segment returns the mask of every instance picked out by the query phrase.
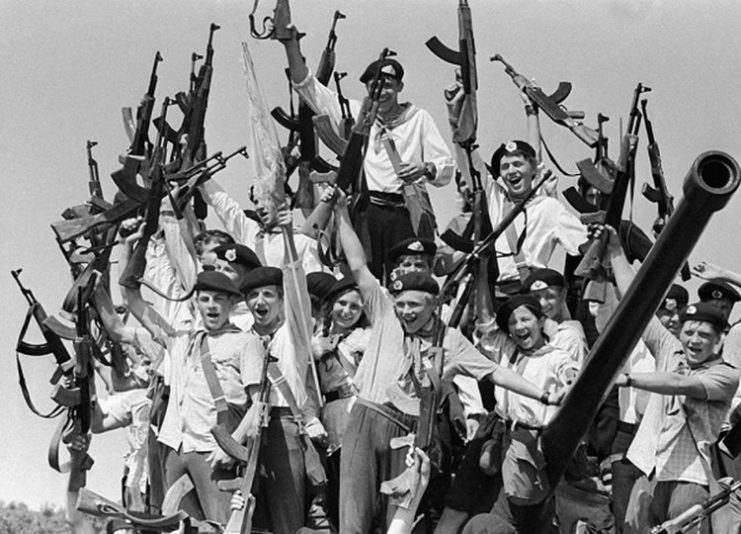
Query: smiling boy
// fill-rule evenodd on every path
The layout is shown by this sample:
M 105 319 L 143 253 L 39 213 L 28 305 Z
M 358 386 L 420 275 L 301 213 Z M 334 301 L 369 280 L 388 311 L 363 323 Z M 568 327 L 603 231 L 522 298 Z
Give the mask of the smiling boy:
M 372 325 L 366 351 L 355 376 L 359 397 L 352 411 L 343 442 L 343 455 L 341 460 L 340 533 L 369 533 L 375 519 L 384 523 L 387 505 L 385 497 L 379 509 L 377 494 L 382 481 L 391 479 L 403 471 L 405 451 L 393 451 L 390 446 L 390 439 L 407 435 L 416 428 L 420 407 L 416 384 L 429 380 L 426 369 L 433 364 L 429 358 L 435 330 L 445 328 L 436 312 L 439 287 L 429 274 L 414 271 L 400 275 L 390 284 L 388 295 L 367 267 L 362 246 L 351 225 L 345 196 L 339 192 L 336 210 L 340 240 L 349 265 L 363 297 L 365 310 Z M 527 381 L 511 370 L 500 366 L 481 355 L 458 330 L 446 328 L 443 343 L 445 356 L 442 379 L 451 380 L 456 374 L 465 374 L 479 380 L 486 377 L 496 384 L 545 403 L 549 403 L 550 395 Z

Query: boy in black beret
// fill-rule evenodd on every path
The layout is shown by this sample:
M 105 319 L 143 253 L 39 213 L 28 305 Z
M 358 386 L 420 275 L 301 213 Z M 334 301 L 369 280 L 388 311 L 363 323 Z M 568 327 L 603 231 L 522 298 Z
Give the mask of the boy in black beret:
M 404 87 L 404 69 L 398 61 L 392 58 L 371 62 L 359 79 L 369 91 L 372 81 L 377 74 L 382 87 L 376 120 L 370 128 L 370 142 L 363 159 L 363 175 L 371 200 L 366 212 L 368 243 L 364 243 L 372 272 L 378 279 L 385 279 L 392 270 L 388 258 L 389 250 L 400 241 L 414 236 L 432 239 L 436 228 L 433 211 L 426 189 L 426 184 L 442 187 L 450 181 L 454 173 L 454 160 L 430 114 L 416 105 L 399 102 L 399 95 Z M 336 93 L 318 81 L 305 65 L 295 28 L 290 37 L 282 41 L 287 55 L 290 73 L 295 89 L 316 114 L 328 115 L 338 132 L 342 114 Z M 355 119 L 359 118 L 362 103 L 352 100 L 350 110 Z
M 717 493 L 717 483 L 711 471 L 709 447 L 698 445 L 715 443 L 739 383 L 738 371 L 723 360 L 720 352 L 727 325 L 726 315 L 713 304 L 700 302 L 686 307 L 679 312 L 681 327 L 678 340 L 654 318 L 641 336 L 656 360 L 656 373 L 621 374 L 614 384 L 620 387 L 632 387 L 653 393 L 626 457 L 634 465 L 656 482 L 649 511 L 651 525 L 659 524 L 678 515 L 692 506 L 701 504 L 713 493 Z M 608 252 L 618 288 L 623 295 L 627 292 L 635 275 L 622 249 L 617 233 L 611 227 L 603 227 L 609 234 Z M 710 532 L 709 521 L 700 524 L 700 532 Z
M 465 374 L 478 380 L 485 377 L 497 384 L 532 398 L 556 402 L 516 373 L 498 365 L 481 355 L 458 330 L 448 329 L 436 314 L 438 285 L 428 273 L 415 271 L 402 274 L 390 283 L 387 294 L 367 266 L 362 245 L 352 227 L 344 194 L 340 193 L 335 210 L 341 243 L 353 275 L 363 297 L 364 307 L 372 326 L 367 348 L 354 379 L 359 391 L 343 441 L 340 484 L 340 533 L 367 533 L 375 518 L 385 523 L 388 503 L 384 497 L 379 510 L 377 495 L 382 482 L 393 478 L 403 472 L 405 451 L 391 450 L 390 439 L 408 435 L 417 426 L 420 409 L 420 400 L 415 384 L 427 385 L 429 369 L 434 367 L 432 347 L 433 339 L 440 328 L 445 329 L 443 343 L 445 357 L 441 379 L 448 381 L 458 374 Z

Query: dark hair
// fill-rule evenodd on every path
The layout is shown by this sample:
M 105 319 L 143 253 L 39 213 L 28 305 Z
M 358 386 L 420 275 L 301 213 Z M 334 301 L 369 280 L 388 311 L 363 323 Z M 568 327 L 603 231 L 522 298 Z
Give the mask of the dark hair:
M 196 254 L 200 256 L 203 252 L 204 247 L 208 244 L 213 243 L 218 243 L 218 245 L 227 245 L 234 244 L 235 240 L 231 235 L 224 231 L 216 229 L 210 229 L 212 230 L 207 230 L 195 236 L 193 241 Z
M 340 297 L 351 291 L 360 292 L 356 286 L 352 286 L 330 297 L 330 299 L 325 301 L 322 311 L 322 336 L 327 338 L 330 334 L 330 330 L 332 323 L 331 315 L 334 304 Z M 370 322 L 364 309 L 353 328 L 364 328 L 370 326 Z

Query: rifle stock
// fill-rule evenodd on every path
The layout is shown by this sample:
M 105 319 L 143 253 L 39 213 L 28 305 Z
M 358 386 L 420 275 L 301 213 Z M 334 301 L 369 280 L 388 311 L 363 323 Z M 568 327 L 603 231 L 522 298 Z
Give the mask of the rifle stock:
M 146 253 L 150 239 L 156 232 L 158 228 L 159 214 L 164 188 L 164 182 L 162 166 L 164 162 L 166 147 L 163 137 L 163 129 L 159 130 L 150 168 L 153 170 L 150 177 L 151 183 L 147 204 L 143 234 L 137 243 L 132 254 L 119 279 L 119 284 L 128 288 L 138 289 L 141 284 L 140 280 L 146 267 Z M 163 123 L 165 122 L 168 106 L 173 102 L 166 96 L 162 106 L 162 115 Z
M 107 227 L 116 224 L 129 217 L 142 205 L 138 202 L 132 199 L 128 199 L 123 202 L 116 204 L 108 211 L 94 215 L 70 220 L 65 220 L 54 223 L 51 226 L 60 243 L 66 243 L 76 238 L 100 228 L 101 227 Z

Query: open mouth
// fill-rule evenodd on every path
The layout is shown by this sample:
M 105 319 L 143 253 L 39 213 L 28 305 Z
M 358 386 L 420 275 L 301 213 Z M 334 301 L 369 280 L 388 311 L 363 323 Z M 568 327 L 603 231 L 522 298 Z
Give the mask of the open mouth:
M 507 177 L 507 183 L 514 188 L 516 188 L 521 184 L 522 180 L 522 176 L 518 174 L 516 175 L 511 175 Z
M 524 347 L 530 346 L 533 342 L 532 336 L 530 332 L 515 333 L 515 339 L 518 344 Z
M 260 320 L 265 318 L 266 317 L 268 313 L 268 309 L 266 308 L 258 307 L 253 311 L 253 315 L 254 315 L 256 319 Z

